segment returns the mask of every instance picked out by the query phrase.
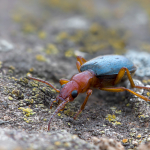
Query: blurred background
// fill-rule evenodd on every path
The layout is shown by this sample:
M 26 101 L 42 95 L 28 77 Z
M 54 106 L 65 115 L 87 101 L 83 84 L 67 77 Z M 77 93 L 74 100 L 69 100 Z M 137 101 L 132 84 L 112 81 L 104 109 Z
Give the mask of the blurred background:
M 150 51 L 150 43 L 149 45 L 150 37 L 150 0 L 75 0 L 64 0 L 66 1 L 58 0 L 1 0 L 0 9 L 0 60 L 19 68 L 24 72 L 27 72 L 32 67 L 39 63 L 49 64 L 51 59 L 51 64 L 58 63 L 61 59 L 68 60 L 74 64 L 75 62 L 74 56 L 80 55 L 89 59 L 102 54 L 124 54 L 128 51 Z M 36 60 L 37 64 L 33 64 Z M 19 66 L 18 62 L 21 62 Z M 72 70 L 72 67 L 68 68 Z
M 64 0 L 66 1 L 58 0 L 1 0 L 0 11 L 0 38 L 10 41 L 12 44 L 21 46 L 27 49 L 29 48 L 33 49 L 35 47 L 40 46 L 48 54 L 56 54 L 60 52 L 69 57 L 69 56 L 74 55 L 75 51 L 78 51 L 88 53 L 122 53 L 128 50 L 133 49 L 140 50 L 149 51 L 150 46 L 149 42 L 150 24 L 150 1 L 148 0 L 78 0 Z

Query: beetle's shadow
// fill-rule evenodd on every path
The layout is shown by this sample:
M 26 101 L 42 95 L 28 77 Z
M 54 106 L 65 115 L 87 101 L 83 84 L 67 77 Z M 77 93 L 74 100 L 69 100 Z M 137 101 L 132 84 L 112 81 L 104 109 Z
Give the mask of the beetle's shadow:
M 82 112 L 78 117 L 78 119 L 87 120 L 86 118 L 90 118 L 93 119 L 98 118 L 101 120 L 105 120 L 107 114 L 112 114 L 113 116 L 114 112 L 111 110 L 114 108 L 117 110 L 121 110 L 122 113 L 123 111 L 125 115 L 128 115 L 129 112 L 129 116 L 132 112 L 132 107 L 133 109 L 132 103 L 129 108 L 127 105 L 129 102 L 130 104 L 130 97 L 133 95 L 128 94 L 125 92 L 116 93 L 112 92 L 102 91 L 98 90 L 94 90 L 92 95 L 90 96 L 86 106 L 85 105 L 85 109 Z M 77 110 L 79 109 L 83 102 L 85 97 L 85 95 L 81 95 L 83 96 L 78 97 L 79 101 L 77 103 L 78 109 L 75 110 Z M 83 100 L 80 100 L 81 98 Z M 86 122 L 85 123 L 86 125 Z

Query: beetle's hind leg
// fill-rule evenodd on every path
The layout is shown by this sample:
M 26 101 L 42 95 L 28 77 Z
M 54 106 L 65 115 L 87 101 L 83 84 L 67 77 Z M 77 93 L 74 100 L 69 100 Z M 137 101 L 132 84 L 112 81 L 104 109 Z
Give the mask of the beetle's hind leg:
M 129 70 L 127 68 L 123 67 L 124 68 L 121 68 L 114 82 L 114 85 L 120 82 L 120 81 L 123 77 L 126 71 L 127 75 L 127 76 L 130 82 L 132 88 L 136 88 L 150 90 L 150 88 L 149 87 L 141 86 L 136 86 L 133 80 Z
M 127 75 L 127 76 L 130 82 L 132 88 L 136 88 L 150 90 L 150 88 L 149 87 L 141 86 L 136 86 L 133 80 L 129 70 L 127 68 L 123 67 L 124 68 L 121 68 L 114 82 L 114 85 L 120 82 L 120 81 L 123 77 L 126 71 Z M 138 94 L 135 92 L 129 89 L 122 87 L 115 87 L 117 88 L 113 87 L 115 88 L 99 88 L 102 90 L 113 92 L 118 92 L 127 91 L 145 100 L 146 101 L 150 101 L 150 99 L 147 98 L 139 94 Z
M 88 62 L 81 56 L 77 56 L 77 60 L 76 65 L 79 72 L 81 72 L 80 69 L 81 66 L 86 62 Z
M 142 99 L 146 101 L 150 101 L 150 99 L 148 99 L 148 98 L 141 95 L 129 89 L 122 87 L 111 87 L 113 88 L 108 87 L 106 88 L 100 88 L 100 90 L 102 90 L 112 92 L 120 92 L 127 91 L 133 94 Z

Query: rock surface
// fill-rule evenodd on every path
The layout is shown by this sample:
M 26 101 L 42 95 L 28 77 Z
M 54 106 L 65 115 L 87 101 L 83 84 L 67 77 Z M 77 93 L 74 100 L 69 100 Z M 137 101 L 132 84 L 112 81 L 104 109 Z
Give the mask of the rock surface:
M 109 149 L 110 148 L 118 150 L 118 147 L 122 149 L 136 149 L 139 145 L 139 150 L 143 147 L 148 147 L 150 132 L 150 115 L 149 102 L 146 102 L 125 92 L 119 93 L 112 93 L 94 90 L 84 110 L 75 121 L 73 117 L 82 104 L 86 94 L 80 95 L 72 102 L 67 104 L 64 111 L 58 113 L 51 124 L 51 130 L 47 133 L 47 126 L 49 118 L 58 105 L 55 103 L 52 109 L 49 109 L 50 104 L 57 94 L 49 87 L 43 84 L 28 79 L 27 75 L 31 74 L 33 77 L 37 77 L 48 81 L 58 88 L 60 88 L 59 79 L 64 78 L 69 79 L 77 72 L 75 56 L 80 55 L 84 57 L 88 60 L 99 55 L 108 54 L 124 54 L 136 64 L 138 69 L 134 76 L 137 80 L 137 84 L 143 84 L 148 87 L 150 83 L 149 76 L 150 76 L 149 65 L 149 53 L 150 47 L 149 42 L 150 36 L 149 32 L 150 22 L 149 18 L 150 2 L 146 0 L 141 1 L 133 0 L 134 1 L 126 0 L 115 0 L 111 1 L 107 0 L 96 0 L 92 1 L 88 0 L 66 0 L 65 2 L 61 0 L 34 0 L 30 1 L 18 0 L 1 0 L 0 11 L 0 107 L 0 149 L 61 149 Z M 150 92 L 145 91 L 138 91 L 145 96 L 150 97 Z M 93 137 L 96 137 L 98 143 L 94 143 Z M 119 145 L 117 147 L 113 144 Z

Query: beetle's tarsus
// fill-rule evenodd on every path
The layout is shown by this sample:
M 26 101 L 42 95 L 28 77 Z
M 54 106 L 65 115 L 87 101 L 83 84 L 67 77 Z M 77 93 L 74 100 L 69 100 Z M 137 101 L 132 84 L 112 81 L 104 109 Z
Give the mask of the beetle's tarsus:
M 75 114 L 74 119 L 75 121 L 78 116 L 82 111 L 81 109 Z

